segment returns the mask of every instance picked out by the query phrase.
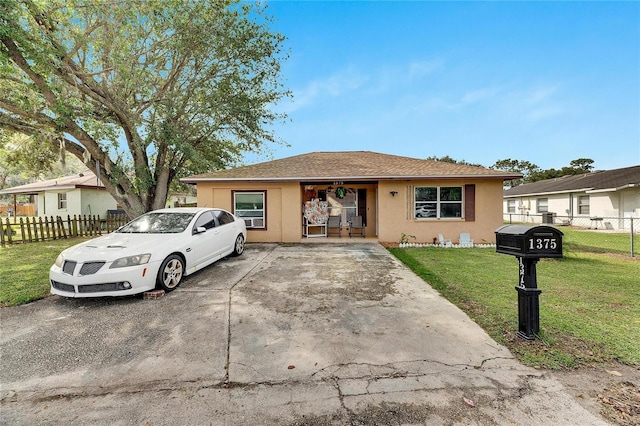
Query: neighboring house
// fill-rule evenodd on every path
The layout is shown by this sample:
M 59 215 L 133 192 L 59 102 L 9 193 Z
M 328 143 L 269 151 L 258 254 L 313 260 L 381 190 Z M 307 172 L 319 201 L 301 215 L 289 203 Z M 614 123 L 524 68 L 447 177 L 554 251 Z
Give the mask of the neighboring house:
M 13 194 L 15 199 L 15 195 L 34 195 L 36 202 L 35 216 L 49 216 L 98 215 L 103 218 L 107 216 L 107 211 L 117 209 L 117 202 L 106 190 L 104 186 L 90 170 L 78 174 L 14 187 L 0 190 L 0 194 Z
M 166 203 L 166 207 L 169 208 L 187 206 L 193 206 L 197 205 L 197 200 L 196 196 L 186 193 L 182 193 L 170 192 Z
M 504 192 L 503 212 L 514 221 L 522 222 L 567 224 L 600 226 L 598 222 L 603 221 L 602 226 L 611 229 L 624 229 L 630 225 L 630 221 L 624 218 L 640 217 L 640 165 L 625 168 L 568 176 L 540 181 L 515 187 Z
M 460 233 L 469 233 L 476 243 L 495 243 L 495 230 L 503 224 L 501 204 L 504 180 L 522 177 L 519 173 L 497 171 L 480 167 L 397 156 L 365 151 L 343 152 L 317 152 L 184 178 L 182 182 L 196 184 L 198 205 L 225 208 L 245 219 L 248 229 L 248 240 L 254 242 L 298 242 L 305 236 L 327 236 L 325 227 L 306 227 L 309 220 L 340 222 L 343 228 L 337 235 L 348 237 L 347 224 L 356 216 L 361 216 L 367 237 L 376 237 L 382 242 L 399 242 L 403 235 L 412 236 L 408 241 L 430 243 L 441 234 L 457 243 Z M 328 209 L 328 215 L 318 214 L 304 215 L 305 204 L 314 208 Z

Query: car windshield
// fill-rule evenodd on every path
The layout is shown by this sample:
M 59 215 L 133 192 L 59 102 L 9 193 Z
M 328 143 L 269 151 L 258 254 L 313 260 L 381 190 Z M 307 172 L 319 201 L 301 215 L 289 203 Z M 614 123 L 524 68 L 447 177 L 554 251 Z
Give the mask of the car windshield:
M 182 232 L 186 229 L 194 215 L 194 213 L 165 212 L 161 213 L 155 213 L 151 212 L 143 215 L 137 218 L 120 228 L 117 232 L 124 233 L 178 233 Z

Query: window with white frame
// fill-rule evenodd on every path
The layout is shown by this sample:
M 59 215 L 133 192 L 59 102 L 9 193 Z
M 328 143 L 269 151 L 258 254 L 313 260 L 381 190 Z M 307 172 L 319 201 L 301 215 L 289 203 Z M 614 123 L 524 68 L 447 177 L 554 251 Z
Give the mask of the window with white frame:
M 58 193 L 58 209 L 67 209 L 67 194 L 65 193 Z
M 462 218 L 463 206 L 463 189 L 460 185 L 450 187 L 415 187 L 414 196 L 414 218 Z
M 537 213 L 544 213 L 548 212 L 548 198 L 538 198 L 536 203 Z
M 516 213 L 516 200 L 507 200 L 507 212 L 510 213 Z
M 266 211 L 265 209 L 266 191 L 236 191 L 234 194 L 234 214 L 238 217 L 244 220 L 248 229 L 262 229 L 266 228 Z
M 578 196 L 578 214 L 589 215 L 590 213 L 590 198 L 588 195 Z

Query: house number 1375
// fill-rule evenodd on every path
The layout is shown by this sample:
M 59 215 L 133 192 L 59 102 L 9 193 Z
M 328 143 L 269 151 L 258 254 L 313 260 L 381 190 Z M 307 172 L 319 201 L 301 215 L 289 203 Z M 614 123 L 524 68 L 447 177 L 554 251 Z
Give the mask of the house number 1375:
M 557 248 L 557 242 L 555 238 L 535 238 L 529 240 L 529 250 L 541 250 L 545 249 L 546 250 L 550 249 L 553 250 Z

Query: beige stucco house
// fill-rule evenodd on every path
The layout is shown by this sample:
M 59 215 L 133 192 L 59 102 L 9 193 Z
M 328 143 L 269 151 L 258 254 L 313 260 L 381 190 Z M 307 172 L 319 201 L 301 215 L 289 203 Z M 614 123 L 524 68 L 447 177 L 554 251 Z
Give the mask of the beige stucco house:
M 363 224 L 365 238 L 376 238 L 381 242 L 398 243 L 405 234 L 414 242 L 431 243 L 440 234 L 456 243 L 461 233 L 468 233 L 476 243 L 495 243 L 494 231 L 503 224 L 502 212 L 503 180 L 521 177 L 518 173 L 498 171 L 479 167 L 390 155 L 367 151 L 348 151 L 344 152 L 317 152 L 184 178 L 183 182 L 197 185 L 197 205 L 225 208 L 246 220 L 248 231 L 248 242 L 300 242 L 303 238 L 330 237 L 350 238 L 349 231 L 359 217 Z M 340 229 L 333 227 L 339 223 Z

